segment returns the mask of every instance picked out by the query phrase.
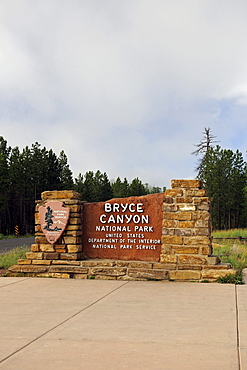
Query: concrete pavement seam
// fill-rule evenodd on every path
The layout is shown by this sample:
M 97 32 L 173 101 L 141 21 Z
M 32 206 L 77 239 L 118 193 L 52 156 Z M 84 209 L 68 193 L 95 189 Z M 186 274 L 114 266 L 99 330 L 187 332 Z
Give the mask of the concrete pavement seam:
M 17 284 L 28 279 L 29 278 L 24 278 L 19 281 L 16 281 L 11 283 L 5 284 L 7 285 L 0 286 L 0 289 L 5 287 L 11 285 Z
M 119 286 L 103 296 L 87 306 L 77 312 L 68 318 L 64 320 L 50 329 L 45 332 L 32 340 L 6 357 L 0 361 L 0 364 L 7 360 L 11 357 L 18 353 L 27 347 L 55 329 L 67 322 L 82 312 L 86 310 L 99 302 L 105 298 L 121 288 L 125 285 L 129 283 L 130 282 L 125 282 Z
M 237 340 L 237 344 L 238 362 L 238 366 L 239 370 L 243 369 L 242 368 L 241 361 L 240 341 L 239 334 L 239 313 L 238 302 L 237 285 L 235 285 L 235 295 L 236 313 L 236 320 Z

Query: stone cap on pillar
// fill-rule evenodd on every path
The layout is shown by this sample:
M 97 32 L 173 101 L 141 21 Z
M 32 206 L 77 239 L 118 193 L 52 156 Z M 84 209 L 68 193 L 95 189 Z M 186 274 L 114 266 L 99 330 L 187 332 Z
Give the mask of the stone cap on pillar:
M 180 179 L 176 180 L 171 180 L 171 187 L 174 188 L 195 188 L 202 189 L 203 187 L 203 182 L 200 180 L 187 180 Z
M 80 200 L 81 198 L 81 194 L 72 190 L 63 190 L 57 191 L 59 190 L 56 190 L 52 191 L 46 191 L 41 193 L 41 198 L 42 200 L 67 199 L 76 199 Z

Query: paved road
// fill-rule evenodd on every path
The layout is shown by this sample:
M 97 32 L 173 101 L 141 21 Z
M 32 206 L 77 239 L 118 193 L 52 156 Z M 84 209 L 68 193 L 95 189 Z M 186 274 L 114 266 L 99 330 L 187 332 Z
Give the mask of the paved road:
M 26 245 L 30 246 L 30 245 L 34 243 L 35 238 L 33 237 L 29 237 L 27 238 L 22 238 L 8 239 L 0 240 L 0 254 L 2 254 L 16 247 Z

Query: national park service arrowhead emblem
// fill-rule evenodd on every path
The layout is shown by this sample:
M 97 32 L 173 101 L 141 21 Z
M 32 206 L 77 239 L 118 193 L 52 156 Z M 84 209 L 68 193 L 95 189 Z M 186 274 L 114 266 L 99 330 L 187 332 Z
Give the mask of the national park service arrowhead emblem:
M 60 238 L 64 231 L 68 222 L 70 210 L 68 207 L 64 207 L 63 202 L 59 201 L 49 201 L 44 206 L 40 206 L 39 208 L 40 222 L 41 228 L 46 237 L 47 240 L 50 244 L 54 244 Z

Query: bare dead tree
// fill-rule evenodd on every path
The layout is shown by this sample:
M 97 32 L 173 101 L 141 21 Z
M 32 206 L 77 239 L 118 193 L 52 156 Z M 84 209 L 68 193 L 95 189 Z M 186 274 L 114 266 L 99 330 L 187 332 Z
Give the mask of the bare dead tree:
M 200 159 L 199 159 L 198 163 L 195 169 L 195 170 L 197 173 L 197 177 L 200 178 L 202 174 L 203 169 L 203 165 L 207 156 L 207 154 L 210 148 L 212 148 L 212 144 L 217 143 L 220 141 L 214 140 L 217 137 L 213 135 L 212 135 L 210 127 L 204 129 L 203 133 L 202 131 L 203 137 L 199 144 L 195 144 L 195 146 L 198 148 L 190 154 L 194 155 L 198 155 L 201 154 L 204 156 Z
M 204 128 L 204 130 L 202 133 L 204 136 L 202 140 L 201 140 L 199 144 L 195 144 L 195 146 L 198 148 L 190 154 L 195 155 L 201 154 L 201 153 L 205 155 L 212 146 L 213 143 L 216 143 L 220 141 L 215 141 L 216 136 L 212 135 L 210 126 L 209 128 Z

